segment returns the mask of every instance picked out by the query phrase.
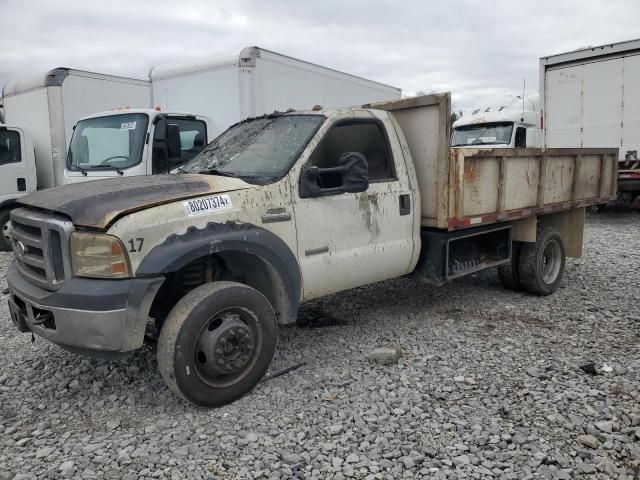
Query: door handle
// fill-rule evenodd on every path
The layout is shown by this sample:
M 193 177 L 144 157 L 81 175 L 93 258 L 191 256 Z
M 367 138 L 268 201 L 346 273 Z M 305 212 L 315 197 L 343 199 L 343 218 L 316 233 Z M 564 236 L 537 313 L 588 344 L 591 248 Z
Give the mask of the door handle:
M 411 204 L 410 195 L 408 194 L 401 194 L 399 197 L 399 212 L 401 216 L 404 216 L 410 214 L 411 210 Z
M 290 221 L 292 217 L 291 214 L 282 208 L 275 209 L 269 210 L 261 216 L 262 223 L 272 223 L 279 222 Z

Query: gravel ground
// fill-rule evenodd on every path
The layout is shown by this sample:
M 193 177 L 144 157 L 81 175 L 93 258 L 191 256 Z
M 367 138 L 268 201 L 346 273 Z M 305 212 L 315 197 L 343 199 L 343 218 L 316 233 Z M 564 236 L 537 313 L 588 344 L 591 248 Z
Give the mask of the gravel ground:
M 376 478 L 611 478 L 640 479 L 640 282 L 640 215 L 632 212 L 608 212 L 589 217 L 584 258 L 570 261 L 560 290 L 547 299 L 502 290 L 492 270 L 438 289 L 403 278 L 329 297 L 303 306 L 300 326 L 282 327 L 273 372 L 306 361 L 300 369 L 259 385 L 253 393 L 230 406 L 215 410 L 199 409 L 175 398 L 162 383 L 151 346 L 125 361 L 111 362 L 80 358 L 38 338 L 33 345 L 29 335 L 18 334 L 10 323 L 4 301 L 0 305 L 0 479 L 55 478 Z M 385 366 L 370 363 L 365 356 L 377 346 L 400 346 L 404 353 L 398 364 Z M 596 376 L 578 368 L 594 362 Z M 0 272 L 3 276 L 10 256 L 3 254 Z

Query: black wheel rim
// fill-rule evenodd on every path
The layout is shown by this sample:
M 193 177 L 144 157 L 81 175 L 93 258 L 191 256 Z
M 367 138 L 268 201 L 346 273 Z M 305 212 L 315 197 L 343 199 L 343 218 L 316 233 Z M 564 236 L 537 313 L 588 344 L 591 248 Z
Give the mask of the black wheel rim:
M 562 259 L 562 252 L 559 243 L 554 239 L 547 243 L 543 251 L 541 261 L 542 280 L 548 285 L 553 284 L 557 279 L 561 269 Z
M 243 380 L 252 370 L 262 343 L 262 334 L 258 318 L 250 311 L 240 307 L 233 307 L 221 311 L 211 316 L 203 325 L 196 338 L 193 350 L 195 370 L 200 379 L 205 383 L 215 388 L 225 388 L 233 385 Z
M 11 222 L 10 220 L 6 220 L 6 221 L 2 226 L 2 235 L 6 240 L 10 241 L 11 239 Z

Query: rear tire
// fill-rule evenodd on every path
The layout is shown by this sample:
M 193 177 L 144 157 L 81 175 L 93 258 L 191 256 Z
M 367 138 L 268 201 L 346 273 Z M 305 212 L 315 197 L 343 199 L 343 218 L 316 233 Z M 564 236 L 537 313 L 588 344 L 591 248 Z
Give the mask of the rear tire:
M 558 232 L 553 229 L 547 228 L 540 230 L 537 235 L 537 241 L 533 243 L 528 242 L 523 244 L 520 254 L 519 267 L 519 276 L 523 289 L 530 293 L 541 296 L 549 295 L 557 290 L 562 278 L 565 269 L 566 259 L 562 238 Z
M 157 356 L 160 373 L 171 390 L 191 403 L 207 407 L 219 407 L 234 401 L 251 391 L 267 371 L 275 351 L 277 340 L 277 328 L 276 317 L 270 302 L 260 292 L 243 284 L 222 281 L 205 284 L 186 294 L 169 313 L 162 327 L 158 341 Z
M 10 209 L 0 210 L 0 251 L 11 251 L 12 249 L 11 232 Z
M 522 286 L 519 275 L 519 267 L 518 267 L 521 248 L 522 248 L 522 242 L 512 241 L 512 255 L 511 262 L 498 267 L 498 277 L 500 282 L 505 289 L 516 291 L 522 291 Z

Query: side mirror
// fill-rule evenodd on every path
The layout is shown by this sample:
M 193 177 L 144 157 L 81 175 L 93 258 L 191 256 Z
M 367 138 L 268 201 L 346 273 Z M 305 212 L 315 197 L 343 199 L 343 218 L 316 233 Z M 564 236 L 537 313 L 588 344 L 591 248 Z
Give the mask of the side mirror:
M 177 158 L 181 156 L 181 149 L 180 130 L 178 125 L 174 124 L 167 123 L 165 139 L 166 139 L 167 154 L 169 158 Z
M 340 157 L 337 167 L 321 168 L 314 166 L 310 167 L 302 172 L 300 180 L 299 192 L 300 198 L 305 198 L 338 194 L 348 192 L 354 193 L 366 191 L 369 185 L 368 176 L 368 164 L 364 155 L 358 152 L 345 152 Z

